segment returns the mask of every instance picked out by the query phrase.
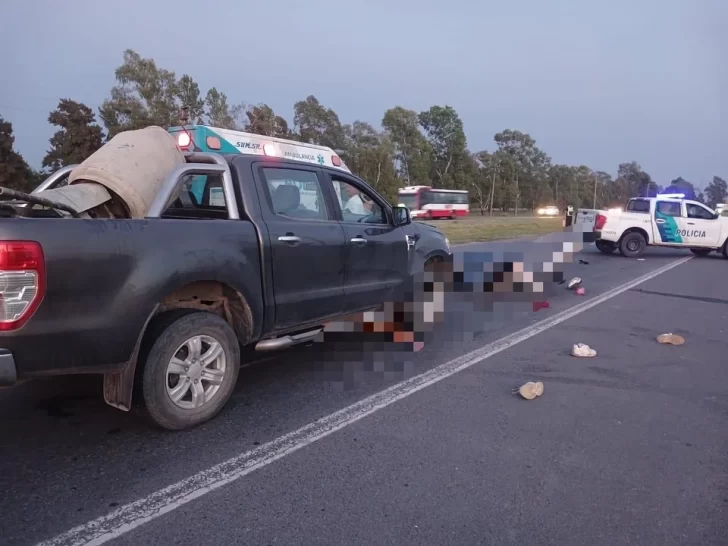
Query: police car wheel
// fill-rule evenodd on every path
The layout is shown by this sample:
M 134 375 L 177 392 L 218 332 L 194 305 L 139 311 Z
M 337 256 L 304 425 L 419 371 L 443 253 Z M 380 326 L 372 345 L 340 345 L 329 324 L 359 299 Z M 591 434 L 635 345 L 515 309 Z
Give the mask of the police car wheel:
M 712 249 L 696 248 L 691 248 L 690 250 L 694 255 L 699 256 L 705 256 L 709 255 L 712 251 Z
M 622 255 L 626 257 L 637 257 L 644 253 L 646 246 L 646 241 L 643 235 L 637 232 L 631 232 L 623 236 L 619 244 L 619 250 Z
M 596 246 L 599 251 L 605 254 L 612 254 L 616 249 L 616 245 L 609 241 L 600 240 L 596 240 L 595 243 Z
M 728 239 L 724 244 L 721 251 L 724 258 L 727 259 L 728 259 Z

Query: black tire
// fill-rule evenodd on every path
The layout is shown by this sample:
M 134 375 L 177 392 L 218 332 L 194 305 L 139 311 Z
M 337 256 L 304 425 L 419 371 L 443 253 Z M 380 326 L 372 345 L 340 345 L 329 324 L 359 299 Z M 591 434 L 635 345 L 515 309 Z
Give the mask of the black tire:
M 596 240 L 595 243 L 597 249 L 601 252 L 605 254 L 611 254 L 615 251 L 617 247 L 615 243 L 608 241 L 600 240 Z
M 236 385 L 240 366 L 240 347 L 234 331 L 223 319 L 211 313 L 199 311 L 181 313 L 175 312 L 167 317 L 160 318 L 152 329 L 139 363 L 143 367 L 139 379 L 140 400 L 147 415 L 153 423 L 162 428 L 170 430 L 183 430 L 199 425 L 211 419 L 222 409 L 229 399 Z M 202 345 L 202 356 L 206 355 L 204 347 L 212 348 L 205 340 L 211 339 L 219 344 L 224 355 L 225 369 L 218 389 L 212 395 L 210 400 L 195 408 L 183 408 L 173 401 L 168 392 L 169 378 L 166 370 L 174 356 L 178 355 L 184 343 L 198 336 L 205 336 Z M 196 380 L 188 379 L 204 389 L 214 386 L 202 377 Z M 178 382 L 183 380 L 183 376 L 177 376 Z M 192 388 L 188 393 L 192 396 Z M 181 399 L 184 404 L 189 403 Z
M 633 258 L 639 257 L 644 253 L 647 246 L 647 242 L 642 234 L 638 232 L 630 232 L 622 237 L 619 244 L 619 251 L 624 257 Z
M 712 249 L 698 248 L 691 248 L 690 250 L 694 255 L 699 256 L 706 256 L 710 254 L 713 250 Z
M 727 259 L 728 259 L 728 240 L 726 240 L 721 250 L 721 252 L 724 258 Z

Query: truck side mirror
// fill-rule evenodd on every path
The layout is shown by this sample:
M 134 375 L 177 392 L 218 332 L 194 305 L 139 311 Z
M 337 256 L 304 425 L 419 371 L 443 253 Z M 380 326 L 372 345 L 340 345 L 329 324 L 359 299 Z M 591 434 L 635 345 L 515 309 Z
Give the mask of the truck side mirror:
M 393 208 L 394 224 L 397 227 L 405 226 L 411 223 L 411 218 L 409 209 L 403 205 L 398 205 Z

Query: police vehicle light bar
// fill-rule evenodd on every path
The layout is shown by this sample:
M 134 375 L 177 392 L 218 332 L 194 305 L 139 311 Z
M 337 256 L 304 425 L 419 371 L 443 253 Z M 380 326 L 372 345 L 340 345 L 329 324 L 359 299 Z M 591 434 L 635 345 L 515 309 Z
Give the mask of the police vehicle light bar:
M 677 193 L 673 194 L 658 194 L 659 197 L 672 198 L 683 199 L 685 198 L 685 194 L 680 193 Z

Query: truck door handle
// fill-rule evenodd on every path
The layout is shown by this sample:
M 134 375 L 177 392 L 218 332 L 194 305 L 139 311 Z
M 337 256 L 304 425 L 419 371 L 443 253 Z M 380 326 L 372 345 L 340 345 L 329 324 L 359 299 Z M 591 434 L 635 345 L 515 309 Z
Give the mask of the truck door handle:
M 291 244 L 291 245 L 295 245 L 301 241 L 299 237 L 291 235 L 285 235 L 287 236 L 282 236 L 278 237 L 278 241 Z
M 691 225 L 696 225 L 692 222 L 689 222 L 686 224 Z
M 664 224 L 665 222 L 665 220 L 663 219 L 657 219 L 656 218 L 655 223 L 660 224 Z
M 367 240 L 363 238 L 359 237 L 356 237 L 351 239 L 351 242 L 360 246 L 362 246 L 367 243 Z

